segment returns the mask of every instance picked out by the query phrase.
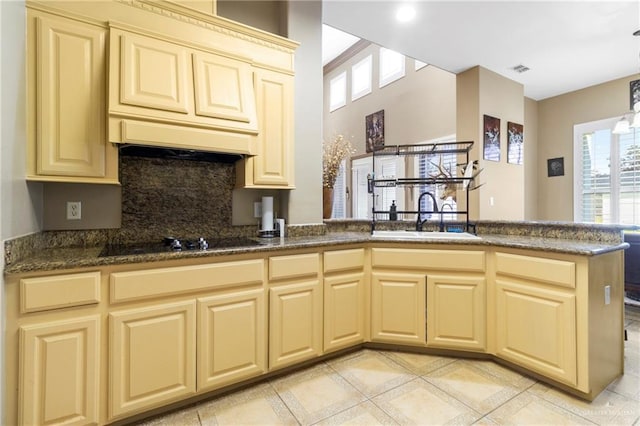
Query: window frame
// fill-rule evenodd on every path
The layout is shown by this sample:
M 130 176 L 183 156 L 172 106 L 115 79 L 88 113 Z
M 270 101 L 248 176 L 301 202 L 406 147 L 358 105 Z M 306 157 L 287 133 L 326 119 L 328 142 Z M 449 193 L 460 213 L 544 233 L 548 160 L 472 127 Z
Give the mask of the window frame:
M 352 66 L 351 73 L 351 101 L 354 101 L 368 94 L 372 93 L 372 81 L 373 57 L 371 53 L 364 58 Z M 360 80 L 359 76 L 363 69 L 366 75 L 362 80 L 366 79 L 366 85 L 361 85 L 364 87 L 358 90 Z
M 379 54 L 379 88 L 386 86 L 402 78 L 406 75 L 406 56 L 393 50 L 380 47 Z M 383 74 L 383 70 L 390 58 L 397 57 L 401 59 L 398 63 L 399 67 L 397 67 L 387 74 Z
M 329 103 L 329 112 L 333 112 L 342 107 L 346 106 L 347 92 L 347 71 L 345 70 L 340 73 L 334 77 L 330 80 Z M 337 93 L 334 89 L 341 91 L 341 99 L 336 100 L 333 96 Z M 336 86 L 340 83 L 340 87 Z

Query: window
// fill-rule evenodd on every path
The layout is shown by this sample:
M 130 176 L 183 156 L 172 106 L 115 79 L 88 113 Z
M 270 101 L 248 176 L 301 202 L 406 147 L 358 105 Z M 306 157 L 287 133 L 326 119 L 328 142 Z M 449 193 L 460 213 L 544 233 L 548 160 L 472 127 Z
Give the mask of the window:
M 333 204 L 331 218 L 337 219 L 346 217 L 346 192 L 347 188 L 346 183 L 346 178 L 345 174 L 346 170 L 346 160 L 343 160 L 340 165 L 337 177 L 334 185 L 333 198 Z
M 432 177 L 440 176 L 442 168 L 451 177 L 455 177 L 457 173 L 457 169 L 458 159 L 455 153 L 432 155 L 424 154 L 417 157 L 417 165 L 418 177 L 422 179 Z M 457 202 L 450 196 L 445 199 L 440 198 L 443 196 L 445 188 L 441 185 L 419 185 L 417 188 L 418 193 L 414 194 L 417 201 L 421 194 L 428 191 L 434 195 L 438 204 L 438 210 L 443 214 L 442 220 L 456 220 L 458 216 L 454 213 L 445 213 L 446 211 L 457 211 Z M 433 200 L 428 196 L 424 196 L 419 207 L 420 211 L 434 211 Z M 423 214 L 420 220 L 429 219 L 440 219 L 440 214 Z M 455 136 L 444 140 L 438 141 L 434 143 L 445 143 L 455 140 Z M 455 146 L 449 146 L 453 149 Z
M 334 111 L 339 108 L 346 105 L 346 71 L 344 71 L 330 81 L 330 107 L 329 105 L 330 112 Z
M 416 59 L 415 61 L 414 70 L 416 71 L 422 68 L 427 66 L 428 64 L 424 62 L 420 61 Z
M 380 61 L 379 69 L 380 73 L 379 80 L 379 87 L 382 87 L 405 76 L 405 59 L 404 55 L 388 49 L 380 48 Z
M 368 54 L 368 56 L 356 64 L 352 68 L 352 93 L 351 97 L 352 101 L 372 92 L 372 86 L 371 82 L 372 78 L 372 56 Z
M 635 224 L 640 223 L 640 129 L 632 128 L 629 134 L 614 135 L 611 131 L 618 119 L 610 119 L 576 125 L 574 129 L 574 175 L 576 175 L 574 193 L 574 221 L 581 222 Z

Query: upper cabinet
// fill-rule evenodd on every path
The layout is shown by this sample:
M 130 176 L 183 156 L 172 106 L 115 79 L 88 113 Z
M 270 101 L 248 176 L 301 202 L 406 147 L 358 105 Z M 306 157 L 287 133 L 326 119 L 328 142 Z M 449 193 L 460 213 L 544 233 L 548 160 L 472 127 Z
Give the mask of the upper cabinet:
M 81 20 L 67 18 L 31 9 L 27 9 L 28 115 L 28 180 L 97 183 L 117 183 L 117 149 L 106 142 L 106 47 L 107 29 Z

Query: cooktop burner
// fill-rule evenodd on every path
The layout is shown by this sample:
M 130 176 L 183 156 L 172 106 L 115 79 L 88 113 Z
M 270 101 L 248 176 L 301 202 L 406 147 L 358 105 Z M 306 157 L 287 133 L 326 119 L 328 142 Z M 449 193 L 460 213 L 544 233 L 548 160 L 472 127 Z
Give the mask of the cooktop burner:
M 248 247 L 259 245 L 258 241 L 248 238 L 236 237 L 238 238 L 216 238 L 192 240 L 180 240 L 172 238 L 165 238 L 164 241 L 156 242 L 129 244 L 107 244 L 99 255 L 100 257 L 129 255 L 142 254 L 149 254 L 180 251 L 200 251 L 225 248 Z

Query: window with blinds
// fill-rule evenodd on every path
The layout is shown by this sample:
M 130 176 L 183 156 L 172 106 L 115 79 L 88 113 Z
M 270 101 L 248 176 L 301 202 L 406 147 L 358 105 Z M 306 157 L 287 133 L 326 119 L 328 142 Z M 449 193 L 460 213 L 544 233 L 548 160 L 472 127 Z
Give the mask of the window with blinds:
M 418 177 L 422 179 L 434 178 L 438 177 L 443 178 L 441 168 L 451 177 L 455 177 L 457 172 L 457 157 L 455 153 L 448 153 L 441 155 L 434 155 L 424 154 L 417 157 L 417 163 Z M 431 192 L 435 197 L 438 203 L 438 211 L 442 210 L 444 215 L 443 220 L 456 220 L 456 214 L 447 214 L 444 212 L 457 210 L 457 203 L 451 196 L 442 201 L 443 189 L 443 185 L 425 184 L 417 187 L 418 193 L 415 195 L 416 199 L 425 192 Z M 421 199 L 420 211 L 434 211 L 433 201 L 430 196 L 426 196 Z M 430 219 L 435 216 L 430 214 L 422 215 L 421 219 Z M 440 218 L 439 214 L 434 217 Z
M 340 219 L 346 217 L 346 175 L 345 177 L 346 169 L 346 160 L 343 160 L 340 165 L 337 177 L 334 185 L 333 198 L 333 202 L 331 218 Z
M 640 129 L 633 129 L 629 134 L 614 135 L 611 130 L 616 120 L 604 120 L 596 122 L 588 123 L 575 126 L 576 160 L 574 165 L 576 178 L 575 191 L 574 220 L 581 222 L 633 224 L 640 224 Z

